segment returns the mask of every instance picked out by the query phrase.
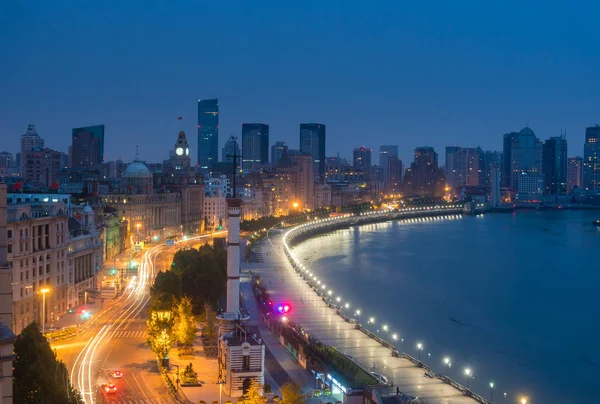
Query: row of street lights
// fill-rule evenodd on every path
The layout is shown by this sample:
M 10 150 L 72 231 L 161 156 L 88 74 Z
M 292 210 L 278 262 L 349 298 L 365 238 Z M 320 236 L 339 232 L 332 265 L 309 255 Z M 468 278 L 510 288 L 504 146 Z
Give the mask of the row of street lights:
M 320 287 L 331 302 L 334 291 L 327 288 L 326 284 L 317 277 L 302 264 L 301 265 L 293 254 L 292 254 L 286 241 L 289 231 L 284 237 L 284 245 L 289 255 L 296 265 L 302 269 L 308 276 L 308 281 L 316 284 L 317 289 Z M 346 302 L 342 305 L 343 298 L 338 295 L 335 299 L 338 308 L 343 311 L 343 309 L 349 310 L 351 306 L 350 302 Z M 464 374 L 466 378 L 466 388 L 469 389 L 469 379 L 474 378 L 473 371 L 469 366 L 464 369 Z M 448 376 L 448 371 L 452 364 L 451 358 L 447 356 L 442 359 L 445 366 L 445 375 Z M 375 323 L 375 317 L 369 317 L 367 321 L 371 335 L 373 333 L 373 326 Z M 419 342 L 416 344 L 418 360 L 420 362 L 420 358 L 421 352 L 424 348 L 423 343 Z M 493 402 L 493 392 L 495 385 L 494 381 L 489 383 L 490 391 L 490 402 Z M 356 309 L 354 314 L 357 318 L 357 322 L 360 326 L 360 321 L 361 309 Z M 396 347 L 396 343 L 398 339 L 398 333 L 392 333 L 393 346 Z M 387 337 L 389 328 L 387 324 L 383 324 L 382 328 Z M 317 223 L 333 221 L 334 217 L 327 219 L 320 219 Z M 528 404 L 527 398 L 524 397 L 520 399 L 520 404 Z M 428 208 L 415 208 L 415 210 L 425 210 Z M 505 399 L 507 396 L 507 392 L 503 393 Z M 310 224 L 305 224 L 298 227 L 303 227 Z M 428 357 L 431 358 L 431 353 L 428 353 Z M 371 215 L 377 212 L 370 212 Z M 401 339 L 402 344 L 405 339 Z M 370 213 L 364 213 L 365 216 Z M 450 207 L 455 209 L 455 206 Z M 388 338 L 383 339 L 387 341 Z M 414 210 L 409 209 L 402 210 Z

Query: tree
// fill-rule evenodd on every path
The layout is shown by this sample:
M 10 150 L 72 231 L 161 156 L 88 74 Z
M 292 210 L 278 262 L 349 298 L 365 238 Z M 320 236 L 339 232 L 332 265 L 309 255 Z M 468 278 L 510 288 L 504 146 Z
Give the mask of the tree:
M 152 310 L 171 310 L 175 303 L 182 295 L 181 277 L 175 271 L 162 271 L 158 273 L 150 290 L 151 298 L 151 302 L 150 306 Z
M 299 386 L 292 382 L 288 382 L 282 386 L 281 386 L 280 390 L 282 397 L 283 404 L 305 404 L 305 398 L 301 391 Z
M 191 299 L 184 297 L 179 302 L 177 306 L 177 318 L 178 320 L 175 333 L 178 343 L 182 345 L 191 345 L 194 341 L 196 330 L 195 322 L 192 311 Z
M 69 374 L 66 367 L 62 361 L 58 361 L 47 340 L 41 333 L 37 325 L 32 322 L 17 338 L 14 346 L 15 358 L 13 366 L 13 398 L 15 403 L 80 404 L 84 403 L 79 392 L 72 385 L 69 379 Z
M 174 317 L 170 311 L 152 311 L 147 321 L 147 328 L 148 337 L 147 341 L 153 351 L 159 357 L 163 359 L 167 357 L 171 347 L 173 346 L 174 342 L 172 335 L 172 331 L 174 323 Z
M 207 303 L 205 306 L 205 329 L 203 334 L 205 338 L 209 343 L 207 345 L 205 341 L 205 350 L 207 354 L 215 354 L 217 350 L 217 340 L 216 319 L 216 315 L 211 305 Z
M 261 395 L 262 385 L 254 380 L 251 380 L 249 388 L 246 394 L 243 396 L 244 404 L 267 404 L 267 398 Z

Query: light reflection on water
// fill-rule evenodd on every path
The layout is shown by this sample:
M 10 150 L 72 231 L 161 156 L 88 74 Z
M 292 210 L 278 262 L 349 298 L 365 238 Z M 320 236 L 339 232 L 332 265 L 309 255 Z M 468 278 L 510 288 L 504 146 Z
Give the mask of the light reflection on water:
M 600 389 L 597 376 L 600 372 L 600 295 L 597 291 L 600 284 L 600 232 L 590 223 L 600 217 L 600 211 L 532 211 L 513 214 L 489 214 L 482 217 L 465 217 L 461 219 L 381 223 L 341 230 L 311 239 L 294 248 L 299 256 L 308 259 L 314 272 L 354 307 L 362 309 L 361 318 L 373 315 L 387 324 L 404 339 L 404 350 L 416 355 L 416 340 L 424 342 L 423 356 L 432 353 L 428 363 L 441 372 L 443 355 L 453 357 L 450 375 L 464 383 L 463 370 L 468 365 L 476 378 L 468 383 L 484 396 L 489 396 L 488 382 L 494 380 L 498 397 L 506 390 L 509 398 L 525 392 L 536 402 L 596 402 Z

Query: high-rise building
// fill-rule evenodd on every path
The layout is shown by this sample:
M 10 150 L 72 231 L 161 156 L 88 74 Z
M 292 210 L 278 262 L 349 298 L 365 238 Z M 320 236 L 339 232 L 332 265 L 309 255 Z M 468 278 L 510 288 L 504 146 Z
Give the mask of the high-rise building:
M 368 177 L 371 167 L 372 149 L 367 148 L 363 146 L 362 147 L 354 149 L 353 154 L 353 166 L 355 170 L 360 170 L 364 173 L 365 177 Z
M 44 139 L 39 136 L 34 124 L 28 124 L 27 132 L 20 137 L 20 171 L 22 176 L 25 171 L 26 160 L 24 157 L 25 153 L 34 150 L 40 150 L 44 148 Z
M 326 157 L 325 149 L 326 145 L 326 125 L 319 123 L 304 123 L 300 125 L 300 152 L 311 154 L 313 158 L 313 173 L 320 181 L 324 181 Z
M 276 166 L 279 164 L 279 161 L 284 153 L 288 151 L 288 147 L 285 142 L 281 141 L 277 141 L 274 145 L 271 146 L 271 165 Z
M 261 123 L 246 123 L 242 125 L 242 167 L 243 171 L 248 173 L 258 171 L 260 166 L 263 165 L 268 164 L 269 146 L 269 126 Z
M 398 157 L 398 145 L 381 145 L 379 153 L 379 165 L 383 170 L 383 180 L 385 187 L 384 189 L 387 189 L 388 175 L 389 175 L 388 168 L 388 161 L 389 157 Z
M 518 190 L 518 179 L 524 174 L 541 174 L 542 168 L 542 142 L 538 139 L 533 131 L 527 126 L 518 133 L 514 132 L 504 135 L 503 144 L 502 184 L 503 188 L 510 188 L 514 190 Z
M 314 209 L 314 176 L 313 172 L 314 164 L 314 157 L 308 153 L 303 153 L 294 157 L 293 163 L 296 173 L 296 179 L 295 194 L 297 200 L 293 202 L 292 206 L 296 210 L 303 211 L 307 209 Z
M 239 145 L 235 136 L 231 135 L 225 144 L 222 150 L 222 162 L 231 165 L 233 162 L 233 156 L 241 156 Z M 238 164 L 239 166 L 239 159 Z
M 455 146 L 448 146 L 446 149 L 446 164 L 445 171 L 447 184 L 452 187 L 478 186 L 483 184 L 483 180 L 484 154 L 481 148 L 466 148 Z
M 414 160 L 410 167 L 406 169 L 403 181 L 403 194 L 408 197 L 414 196 L 429 197 L 440 197 L 444 195 L 445 189 L 445 180 L 443 170 L 438 167 L 438 156 L 433 147 L 417 147 L 414 153 Z
M 583 187 L 587 190 L 600 189 L 600 125 L 594 125 L 596 126 L 586 128 L 586 134 L 584 148 L 583 173 Z
M 41 182 L 44 186 L 49 187 L 56 181 L 57 175 L 63 167 L 62 165 L 63 153 L 48 148 L 44 148 L 40 150 L 31 150 L 23 152 L 21 158 L 22 158 L 23 166 L 21 173 L 22 178 L 29 182 Z
M 494 170 L 501 172 L 502 158 L 502 153 L 497 151 L 485 151 L 484 155 L 483 176 L 483 181 L 482 185 L 487 186 L 492 186 L 492 179 L 496 172 Z M 498 187 L 500 187 L 500 183 L 498 183 Z
M 542 158 L 542 172 L 544 176 L 544 193 L 549 194 L 566 194 L 567 190 L 567 141 L 565 137 L 562 136 L 558 137 L 552 137 L 543 143 Z
M 387 166 L 386 170 L 387 174 L 387 180 L 385 183 L 385 192 L 389 194 L 396 194 L 401 192 L 402 170 L 402 161 L 396 156 L 392 155 L 386 157 L 387 162 Z
M 208 171 L 213 163 L 218 162 L 218 148 L 219 126 L 219 110 L 218 99 L 198 100 L 198 166 L 204 171 Z
M 572 193 L 575 188 L 582 188 L 583 166 L 583 157 L 569 157 L 567 165 L 567 192 Z
M 5 152 L 0 152 L 0 177 L 10 176 L 15 172 L 14 165 L 15 164 L 12 153 Z
M 456 152 L 462 148 L 458 146 L 446 146 L 445 151 L 445 164 L 444 168 L 445 172 L 445 176 L 448 186 L 455 187 L 456 180 L 455 179 L 455 166 L 456 168 L 455 162 Z
M 75 168 L 90 169 L 95 168 L 104 161 L 104 141 L 105 125 L 95 125 L 93 126 L 72 129 L 72 143 L 70 151 L 71 168 Z

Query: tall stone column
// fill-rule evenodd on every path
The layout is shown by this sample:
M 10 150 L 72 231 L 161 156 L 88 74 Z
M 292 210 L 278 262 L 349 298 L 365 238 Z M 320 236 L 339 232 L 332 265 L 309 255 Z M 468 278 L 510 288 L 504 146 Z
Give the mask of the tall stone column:
M 229 198 L 227 200 L 229 221 L 228 234 L 227 257 L 227 313 L 240 314 L 239 293 L 240 263 L 240 212 L 241 200 L 237 198 Z

